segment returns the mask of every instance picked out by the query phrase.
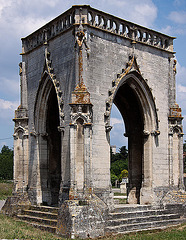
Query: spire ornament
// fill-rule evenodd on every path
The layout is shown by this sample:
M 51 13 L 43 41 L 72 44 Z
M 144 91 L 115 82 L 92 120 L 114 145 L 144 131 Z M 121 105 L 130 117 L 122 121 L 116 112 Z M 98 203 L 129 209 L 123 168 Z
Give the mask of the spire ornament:
M 84 43 L 86 50 L 88 50 L 88 47 L 86 41 L 85 33 L 82 25 L 81 12 L 80 10 L 80 25 L 75 35 L 76 37 L 75 49 L 78 45 L 78 59 L 79 71 L 79 75 L 78 84 L 75 89 L 72 93 L 72 104 L 91 104 L 90 101 L 90 93 L 88 92 L 83 80 L 83 56 L 82 52 Z

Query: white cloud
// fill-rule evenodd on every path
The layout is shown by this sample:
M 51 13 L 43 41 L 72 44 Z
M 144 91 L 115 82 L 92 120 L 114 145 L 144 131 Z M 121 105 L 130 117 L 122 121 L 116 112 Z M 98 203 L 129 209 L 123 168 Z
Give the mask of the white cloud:
M 135 0 L 131 1 L 125 0 L 100 0 L 99 2 L 95 3 L 95 1 L 90 1 L 94 7 L 99 7 L 100 9 L 117 16 L 122 18 L 144 26 L 149 27 L 153 26 L 154 21 L 157 16 L 157 8 L 153 2 L 152 0 L 140 0 L 142 1 Z
M 16 110 L 19 105 L 20 104 L 16 101 L 9 101 L 2 99 L 0 99 L 0 121 L 2 126 L 2 123 L 7 126 L 8 125 L 12 125 L 12 118 L 14 118 L 14 114 L 15 108 Z
M 37 29 L 58 15 L 62 13 L 73 5 L 76 4 L 89 4 L 94 7 L 115 15 L 130 21 L 132 21 L 142 25 L 148 26 L 152 26 L 155 19 L 157 15 L 157 9 L 151 0 L 141 0 L 140 2 L 137 0 L 130 1 L 126 0 L 101 0 L 97 2 L 90 0 L 80 1 L 72 0 L 68 1 L 52 0 L 34 0 L 30 1 L 20 0 L 15 1 L 11 0 L 0 0 L 0 31 L 5 33 L 4 37 L 9 35 L 14 36 L 23 37 Z
M 186 24 L 186 11 L 182 11 L 178 12 L 176 11 L 174 11 L 170 13 L 168 17 L 170 20 L 176 23 L 181 24 Z
M 14 96 L 18 96 L 20 84 L 19 85 L 19 80 L 18 75 L 16 79 L 16 77 L 13 79 L 9 79 L 2 77 L 0 79 L 0 92 L 2 92 L 6 93 L 6 95 Z
M 178 87 L 178 93 L 186 93 L 186 87 L 179 84 Z
M 168 35 L 172 35 L 173 33 L 173 31 L 172 26 L 169 25 L 167 26 L 166 27 L 161 29 L 160 32 L 161 32 Z
M 7 7 L 11 6 L 12 0 L 0 0 L 0 17 L 4 8 L 5 9 Z
M 18 104 L 18 101 L 14 101 L 10 102 L 12 101 L 7 101 L 3 99 L 0 99 L 0 110 L 10 110 L 14 111 L 18 106 L 19 102 Z
M 112 126 L 116 124 L 123 124 L 123 120 L 121 119 L 116 118 L 112 118 L 111 117 L 110 122 Z
M 173 36 L 182 35 L 186 35 L 186 28 L 182 26 L 183 27 L 173 26 L 167 25 L 169 26 L 164 27 L 166 28 L 161 28 L 160 32 L 161 32 L 168 35 Z
M 184 85 L 185 84 L 186 86 L 186 67 L 185 66 L 181 66 L 178 61 L 177 64 L 177 73 L 176 78 L 178 86 L 180 84 Z

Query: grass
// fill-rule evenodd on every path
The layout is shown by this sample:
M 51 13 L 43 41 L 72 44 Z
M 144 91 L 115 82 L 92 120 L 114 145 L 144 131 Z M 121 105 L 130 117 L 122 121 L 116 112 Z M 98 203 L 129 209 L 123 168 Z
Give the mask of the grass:
M 117 199 L 119 200 L 119 204 L 127 204 L 127 199 Z
M 127 196 L 126 192 L 124 195 L 124 193 L 116 192 L 115 191 L 114 196 Z
M 12 193 L 13 183 L 12 181 L 4 180 L 0 180 L 0 200 L 5 200 L 9 195 L 10 197 Z
M 28 239 L 47 240 L 53 240 L 62 239 L 61 237 L 54 235 L 56 234 L 49 233 L 45 231 L 41 231 L 40 229 L 37 229 L 23 222 L 17 220 L 13 218 L 8 217 L 2 214 L 0 214 L 0 238 L 3 239 Z
M 39 230 L 27 224 L 20 221 L 17 221 L 16 219 L 5 216 L 2 214 L 0 214 L 0 235 L 1 239 L 24 239 L 51 240 L 60 240 L 65 239 L 54 234 Z M 145 231 L 137 233 L 123 234 L 113 236 L 111 235 L 106 237 L 102 237 L 98 239 L 107 240 L 139 240 L 143 239 L 148 240 L 166 240 L 164 239 L 171 240 L 176 240 L 180 239 L 181 240 L 185 240 L 186 238 L 186 223 L 176 227 L 172 227 L 165 230 L 161 230 Z
M 121 234 L 117 235 L 108 237 L 102 239 L 113 240 L 185 240 L 186 238 L 186 223 L 185 223 L 175 227 L 170 227 L 166 229 L 162 230 L 156 230 L 142 231 L 142 232 L 126 234 L 127 235 Z
M 16 219 L 8 217 L 0 213 L 0 239 L 21 239 L 54 240 L 60 240 L 65 239 L 54 234 L 42 231 Z M 186 240 L 186 223 L 176 227 L 172 227 L 165 230 L 161 230 L 145 231 L 137 233 L 132 233 L 124 235 L 119 235 L 103 237 L 100 239 L 107 240 L 143 240 L 141 239 L 148 240 L 170 240 L 168 239 L 175 240 Z M 11 196 L 13 185 L 12 181 L 6 181 L 0 180 L 0 200 L 6 199 L 9 196 Z M 126 194 L 115 193 L 114 196 L 123 196 Z M 124 201 L 126 199 L 120 199 Z

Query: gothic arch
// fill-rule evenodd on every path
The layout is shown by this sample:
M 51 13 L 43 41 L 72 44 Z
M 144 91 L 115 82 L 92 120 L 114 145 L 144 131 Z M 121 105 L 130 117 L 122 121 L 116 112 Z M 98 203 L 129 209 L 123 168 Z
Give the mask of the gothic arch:
M 62 105 L 58 105 L 63 101 L 61 99 L 59 102 L 59 96 L 55 86 L 49 74 L 45 71 L 40 82 L 36 98 L 34 113 L 34 129 L 36 140 L 38 147 L 39 172 L 40 180 L 39 178 L 41 189 L 41 203 L 49 205 L 57 205 L 59 198 L 59 193 L 61 181 L 61 160 L 62 144 L 61 140 L 62 132 L 60 132 L 63 122 Z
M 113 87 L 112 88 L 109 92 L 109 96 L 107 100 L 106 101 L 106 107 L 105 118 L 106 126 L 109 125 L 110 120 L 110 116 L 112 105 L 114 101 L 114 99 L 119 89 L 122 85 L 127 83 L 133 90 L 138 98 L 140 102 L 141 106 L 143 106 L 143 110 L 144 124 L 145 122 L 144 129 L 144 133 L 147 134 L 147 132 L 157 135 L 159 134 L 159 124 L 157 111 L 154 99 L 152 93 L 152 92 L 147 83 L 143 78 L 139 72 L 135 70 L 132 70 L 121 78 L 118 83 L 118 84 Z M 116 82 L 117 80 L 113 81 Z
M 115 80 L 117 84 L 113 84 L 113 88 L 109 91 L 109 97 L 106 102 L 106 110 L 105 114 L 106 130 L 110 128 L 110 114 L 113 102 L 117 106 L 122 116 L 125 123 L 126 135 L 128 137 L 129 147 L 129 188 L 128 199 L 129 203 L 138 203 L 143 204 L 152 203 L 153 197 L 151 193 L 153 181 L 152 167 L 153 149 L 153 144 L 158 144 L 158 139 L 159 131 L 157 110 L 151 90 L 137 69 L 134 69 L 127 72 L 124 76 L 120 77 L 119 81 Z
M 46 130 L 46 121 L 42 121 L 45 120 L 46 120 L 46 112 L 48 99 L 53 85 L 51 80 L 46 73 L 45 73 L 44 77 L 41 79 L 38 90 L 35 103 L 34 114 L 34 126 L 37 133 L 41 134 L 45 134 Z

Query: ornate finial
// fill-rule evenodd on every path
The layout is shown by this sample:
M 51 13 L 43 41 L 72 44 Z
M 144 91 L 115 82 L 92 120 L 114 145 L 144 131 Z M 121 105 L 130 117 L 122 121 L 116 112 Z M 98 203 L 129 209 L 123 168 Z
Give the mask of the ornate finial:
M 19 74 L 21 77 L 22 73 L 22 62 L 20 62 L 19 65 Z
M 90 94 L 87 90 L 86 86 L 84 85 L 83 76 L 83 58 L 82 54 L 83 44 L 85 45 L 87 51 L 88 48 L 86 43 L 86 39 L 84 31 L 82 24 L 81 13 L 81 8 L 80 10 L 80 25 L 77 32 L 76 33 L 76 45 L 78 45 L 79 65 L 79 79 L 78 84 L 75 89 L 75 90 L 72 94 L 72 103 L 79 104 L 77 103 L 88 104 L 86 103 L 90 104 Z
M 173 118 L 182 119 L 183 118 L 182 115 L 181 109 L 177 103 L 174 103 L 170 108 L 169 118 Z
M 173 70 L 175 74 L 177 73 L 176 66 L 177 62 L 174 58 L 173 66 Z

